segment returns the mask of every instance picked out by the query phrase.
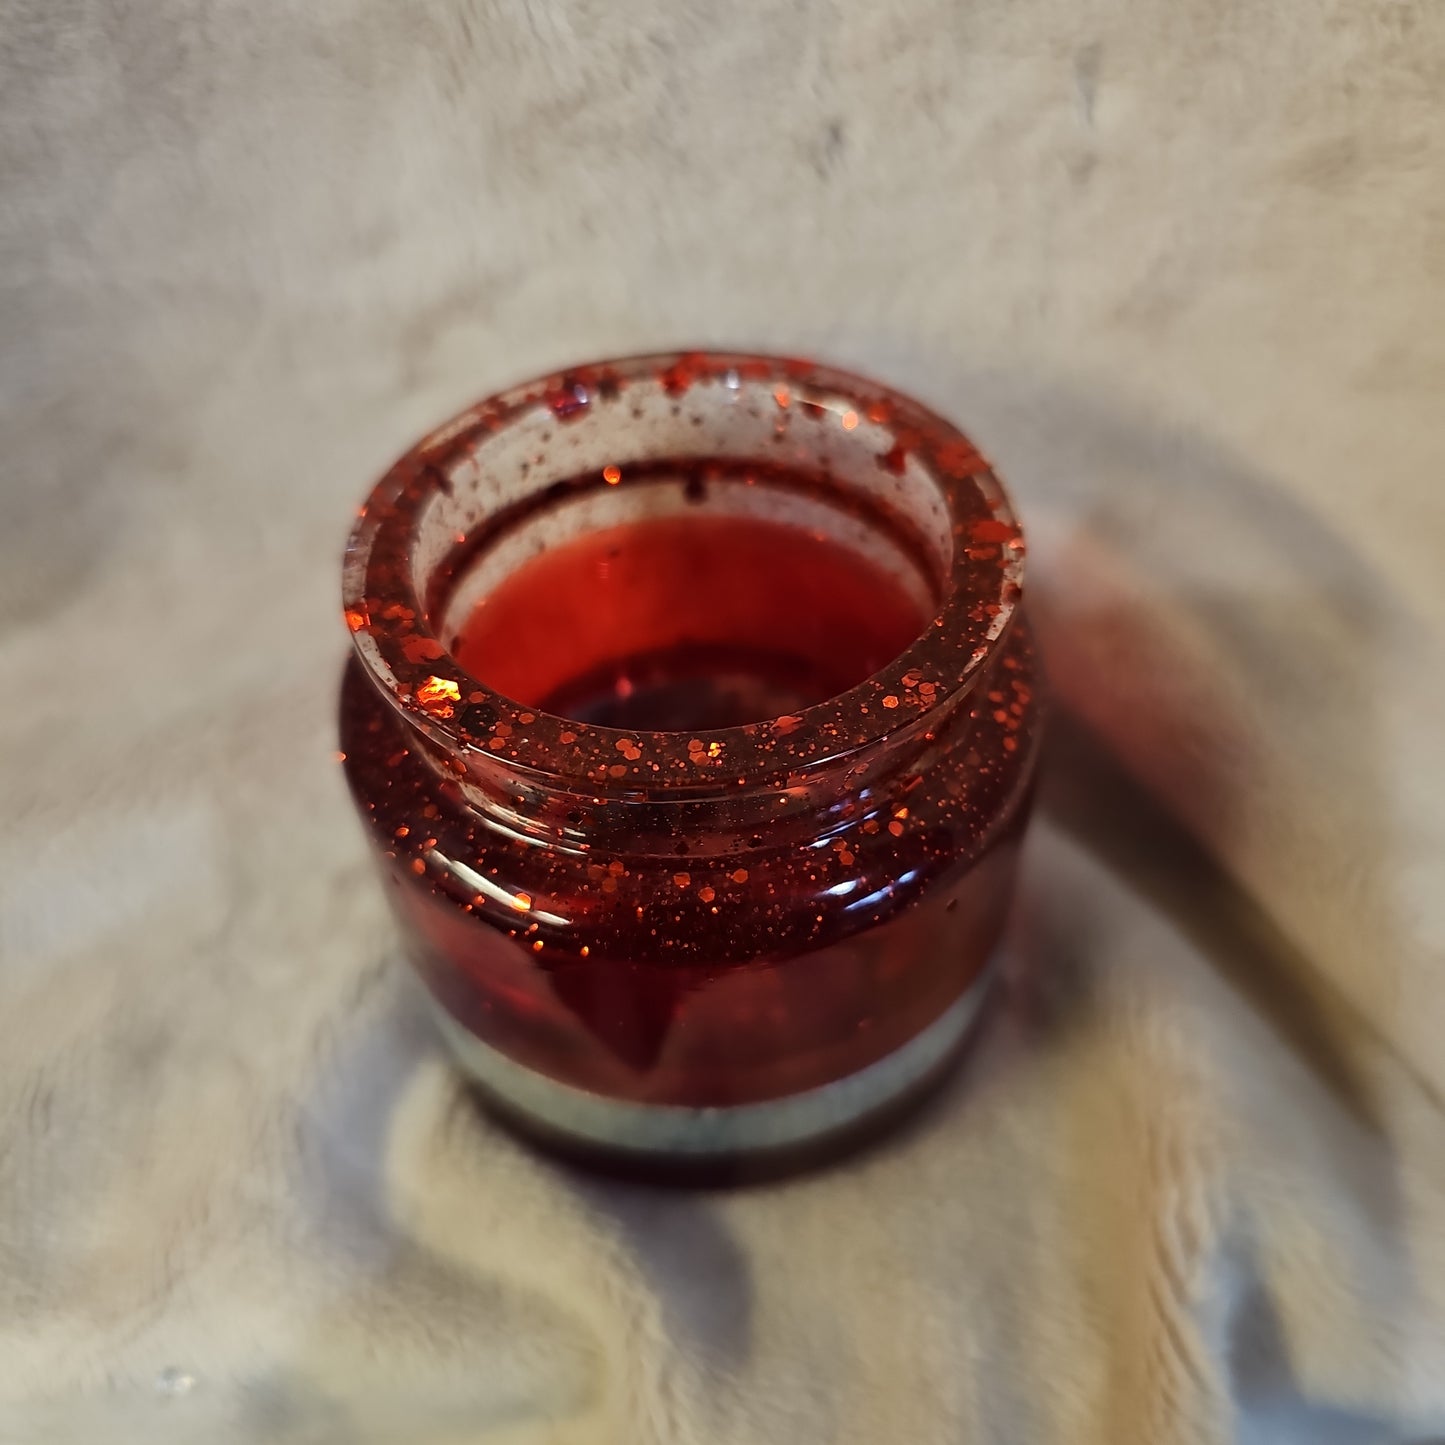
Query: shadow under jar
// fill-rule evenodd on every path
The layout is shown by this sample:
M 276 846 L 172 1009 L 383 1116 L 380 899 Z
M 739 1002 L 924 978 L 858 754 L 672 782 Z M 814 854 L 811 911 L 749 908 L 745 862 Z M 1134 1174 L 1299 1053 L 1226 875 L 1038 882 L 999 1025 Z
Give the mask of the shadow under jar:
M 416 446 L 377 486 L 361 511 L 345 561 L 345 613 L 356 646 L 342 690 L 341 741 L 349 783 L 380 862 L 404 941 L 457 1058 L 491 1104 L 535 1136 L 616 1165 L 710 1173 L 788 1167 L 855 1137 L 924 1091 L 956 1054 L 978 1009 L 1007 909 L 1029 800 L 1039 728 L 1034 654 L 1019 607 L 1023 536 L 999 482 L 963 434 L 907 398 L 856 376 L 774 357 L 688 353 L 580 367 L 484 401 Z

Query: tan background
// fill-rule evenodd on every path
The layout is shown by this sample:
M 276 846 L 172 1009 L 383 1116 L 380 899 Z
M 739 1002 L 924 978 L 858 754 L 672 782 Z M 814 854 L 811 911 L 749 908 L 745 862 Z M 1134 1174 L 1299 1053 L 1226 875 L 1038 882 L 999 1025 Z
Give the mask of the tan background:
M 246 3 L 2 0 L 0 38 L 0 1440 L 353 1442 L 1382 1441 L 1445 1433 L 1445 902 L 1445 401 L 1445 9 L 1430 0 L 972 0 L 959 4 Z M 1035 837 L 1004 1018 L 945 1101 L 891 1146 L 848 1169 L 751 1195 L 663 1197 L 595 1184 L 524 1155 L 469 1114 L 401 982 L 331 754 L 338 551 L 355 498 L 410 439 L 484 391 L 572 359 L 699 341 L 811 352 L 911 389 L 967 426 L 1015 487 L 1035 544 L 1031 582 L 1065 709 L 1047 820 Z

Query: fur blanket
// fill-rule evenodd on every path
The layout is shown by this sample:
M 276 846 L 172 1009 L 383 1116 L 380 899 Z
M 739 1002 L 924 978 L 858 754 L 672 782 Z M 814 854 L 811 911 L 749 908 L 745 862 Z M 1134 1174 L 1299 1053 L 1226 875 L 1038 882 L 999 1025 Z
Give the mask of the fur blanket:
M 1416 1441 L 1445 1430 L 1445 298 L 1445 9 L 1435 0 L 884 0 L 884 4 L 440 0 L 427 5 L 269 0 L 0 0 L 0 1213 L 0 1441 L 382 1445 L 824 1445 Z M 969 428 L 1014 488 L 1033 538 L 1030 584 L 1062 712 L 1014 931 L 1004 1006 L 953 1086 L 915 1125 L 847 1166 L 752 1192 L 677 1194 L 602 1183 L 533 1156 L 477 1120 L 407 990 L 332 753 L 340 546 L 354 501 L 405 443 L 479 394 L 562 362 L 696 341 L 816 354 L 912 390 Z

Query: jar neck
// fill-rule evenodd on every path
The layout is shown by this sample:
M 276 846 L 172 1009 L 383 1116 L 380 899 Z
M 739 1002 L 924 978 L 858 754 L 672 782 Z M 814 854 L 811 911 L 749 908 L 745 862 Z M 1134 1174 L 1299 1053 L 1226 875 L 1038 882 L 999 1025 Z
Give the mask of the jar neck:
M 396 709 L 411 748 L 487 829 L 549 847 L 630 856 L 672 856 L 684 837 L 690 851 L 713 856 L 830 837 L 868 820 L 897 791 L 968 737 L 972 721 L 972 689 L 954 694 L 943 707 L 910 718 L 867 744 L 787 772 L 734 773 L 691 785 L 621 786 L 609 782 L 579 788 L 575 777 L 517 765 L 502 752 L 444 749 L 403 709 Z M 991 672 L 979 674 L 978 684 L 986 689 Z

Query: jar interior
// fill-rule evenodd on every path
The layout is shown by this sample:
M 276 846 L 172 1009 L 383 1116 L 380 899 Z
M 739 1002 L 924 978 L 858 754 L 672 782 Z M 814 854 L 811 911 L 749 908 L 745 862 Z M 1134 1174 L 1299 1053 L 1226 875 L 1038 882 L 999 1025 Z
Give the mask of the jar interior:
M 889 433 L 838 399 L 800 400 L 783 389 L 721 379 L 691 388 L 682 403 L 639 383 L 613 399 L 594 398 L 561 416 L 547 406 L 484 440 L 451 467 L 449 483 L 422 515 L 415 562 L 432 629 L 472 679 L 522 705 L 578 721 L 629 730 L 684 731 L 722 728 L 786 716 L 846 691 L 895 659 L 923 632 L 943 601 L 953 545 L 943 498 L 931 476 L 911 458 L 891 465 Z

